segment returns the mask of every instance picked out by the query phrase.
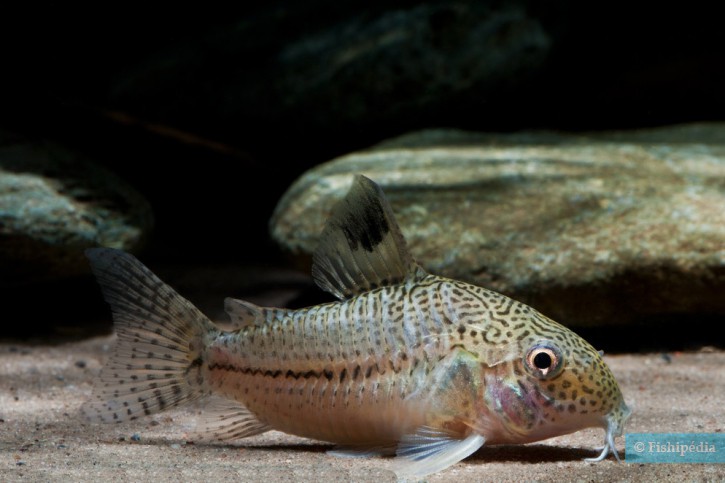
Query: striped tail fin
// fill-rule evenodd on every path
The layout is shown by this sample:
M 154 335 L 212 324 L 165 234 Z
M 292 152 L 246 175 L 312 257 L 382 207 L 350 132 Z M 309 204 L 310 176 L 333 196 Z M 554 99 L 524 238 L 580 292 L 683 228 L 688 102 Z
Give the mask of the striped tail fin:
M 112 309 L 115 330 L 118 336 L 111 358 L 103 369 L 94 389 L 92 399 L 84 405 L 83 412 L 88 419 L 95 422 L 121 422 L 135 419 L 192 401 L 207 393 L 204 388 L 201 370 L 203 350 L 207 343 L 218 331 L 206 316 L 157 277 L 132 255 L 115 249 L 96 248 L 85 251 L 105 299 Z

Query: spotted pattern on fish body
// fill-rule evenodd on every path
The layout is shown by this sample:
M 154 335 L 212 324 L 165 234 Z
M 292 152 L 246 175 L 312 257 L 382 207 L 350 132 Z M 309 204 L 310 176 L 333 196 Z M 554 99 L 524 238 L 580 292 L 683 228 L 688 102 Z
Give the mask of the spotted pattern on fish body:
M 527 443 L 593 426 L 606 428 L 605 446 L 599 460 L 614 450 L 614 437 L 620 435 L 629 413 L 615 379 L 597 351 L 577 335 L 528 306 L 490 290 L 426 273 L 414 262 L 380 188 L 365 177 L 357 177 L 348 197 L 335 209 L 314 259 L 313 275 L 320 286 L 337 296 L 340 301 L 298 310 L 259 307 L 245 301 L 226 299 L 225 307 L 236 330 L 222 331 L 129 254 L 109 249 L 93 249 L 87 254 L 113 313 L 119 341 L 84 411 L 92 421 L 119 422 L 150 414 L 197 399 L 209 399 L 200 421 L 200 439 L 223 440 L 241 438 L 273 429 L 340 444 L 338 453 L 397 454 L 396 470 L 400 476 L 423 476 L 453 465 L 485 444 Z

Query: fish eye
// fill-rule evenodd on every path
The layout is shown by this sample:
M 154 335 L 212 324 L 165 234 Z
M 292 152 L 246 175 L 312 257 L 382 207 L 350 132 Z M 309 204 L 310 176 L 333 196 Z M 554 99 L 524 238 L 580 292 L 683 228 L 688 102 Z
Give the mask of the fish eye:
M 559 373 L 562 367 L 562 354 L 558 347 L 548 341 L 544 343 L 537 343 L 528 350 L 524 359 L 525 364 L 528 370 L 538 377 L 543 379 L 547 379 L 553 377 Z

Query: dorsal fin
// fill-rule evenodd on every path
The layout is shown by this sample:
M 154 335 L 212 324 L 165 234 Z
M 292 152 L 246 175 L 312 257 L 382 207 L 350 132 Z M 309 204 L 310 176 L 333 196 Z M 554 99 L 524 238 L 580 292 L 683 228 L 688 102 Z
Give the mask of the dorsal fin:
M 371 180 L 361 175 L 356 175 L 348 195 L 335 206 L 322 234 L 319 245 L 313 256 L 312 276 L 322 289 L 342 299 L 382 286 L 399 283 L 407 278 L 417 276 L 424 272 L 415 262 L 407 249 L 405 240 L 395 219 L 391 208 L 381 188 Z

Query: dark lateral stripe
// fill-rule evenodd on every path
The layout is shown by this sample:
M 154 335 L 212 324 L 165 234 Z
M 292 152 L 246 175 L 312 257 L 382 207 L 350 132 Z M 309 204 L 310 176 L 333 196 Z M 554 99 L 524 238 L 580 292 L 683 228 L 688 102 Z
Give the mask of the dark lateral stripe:
M 265 377 L 276 378 L 283 374 L 283 370 L 265 370 L 257 368 L 245 367 L 241 367 L 230 364 L 215 364 L 209 364 L 209 370 L 212 371 L 218 370 L 223 371 L 234 372 L 246 375 L 254 376 L 261 375 Z M 296 372 L 289 370 L 284 373 L 284 377 L 297 379 L 302 378 L 307 379 L 313 377 L 317 378 L 321 377 L 322 373 L 312 370 L 305 372 Z
M 315 371 L 313 370 L 296 372 L 292 370 L 282 371 L 284 370 L 266 370 L 257 368 L 245 367 L 241 367 L 230 364 L 221 364 L 215 363 L 208 366 L 210 371 L 226 371 L 238 373 L 251 376 L 256 376 L 260 375 L 265 377 L 276 378 L 283 375 L 286 378 L 299 379 L 320 378 L 324 377 L 328 380 L 332 380 L 335 374 L 332 370 L 326 369 L 322 371 Z M 374 370 L 379 374 L 384 374 L 385 370 L 381 370 L 377 364 L 366 367 L 365 378 L 370 378 Z M 362 369 L 360 365 L 356 365 L 352 377 L 353 380 L 358 378 Z M 344 381 L 348 374 L 345 367 L 338 375 L 340 383 Z

